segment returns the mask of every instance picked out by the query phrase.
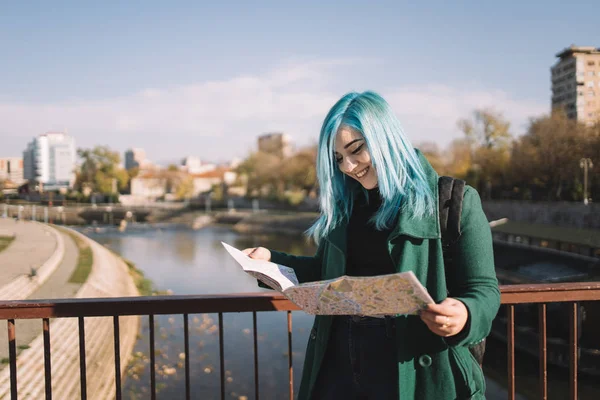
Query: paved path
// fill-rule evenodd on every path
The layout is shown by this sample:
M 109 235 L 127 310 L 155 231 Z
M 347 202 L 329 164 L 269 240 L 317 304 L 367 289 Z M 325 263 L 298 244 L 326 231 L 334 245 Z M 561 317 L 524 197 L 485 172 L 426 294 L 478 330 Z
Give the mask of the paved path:
M 49 228 L 41 224 L 28 221 L 16 221 L 12 219 L 8 219 L 0 218 L 0 235 L 15 235 L 15 240 L 4 250 L 0 254 L 0 287 L 23 275 L 27 275 L 31 273 L 31 268 L 38 268 L 51 257 L 55 250 L 57 243 Z
M 113 343 L 113 318 L 108 317 L 85 318 L 87 377 L 87 392 L 89 400 L 105 400 L 114 396 L 115 369 Z M 79 387 L 79 355 L 77 318 L 58 318 L 51 321 L 50 329 L 52 366 L 52 380 L 53 398 L 70 399 L 80 398 Z M 78 288 L 75 298 L 129 296 L 139 296 L 125 263 L 101 245 L 75 232 L 91 246 L 94 259 L 91 273 L 86 282 Z M 19 398 L 36 400 L 44 397 L 44 366 L 43 337 L 39 335 L 29 343 L 29 348 L 22 351 L 17 360 Z M 139 316 L 120 317 L 120 347 L 121 374 L 125 369 L 136 341 L 139 325 Z M 3 368 L 0 372 L 0 398 L 9 398 L 10 394 L 9 368 Z M 54 273 L 68 280 L 68 271 L 58 268 Z M 31 329 L 40 329 L 41 321 L 35 321 Z M 46 283 L 55 278 L 53 286 L 60 284 L 59 278 L 51 277 Z M 17 320 L 17 340 L 24 328 L 20 328 Z M 38 293 L 50 294 L 42 287 Z
M 69 298 L 74 296 L 81 285 L 67 282 L 77 265 L 79 251 L 73 240 L 67 235 L 61 232 L 65 243 L 65 250 L 64 257 L 61 263 L 50 277 L 45 281 L 43 285 L 30 295 L 27 299 L 38 299 Z M 42 333 L 42 324 L 41 320 L 16 320 L 16 342 L 17 346 L 26 346 L 35 338 Z M 8 358 L 8 352 L 7 335 L 0 334 L 0 360 Z M 3 319 L 0 323 L 0 332 L 7 332 L 7 323 Z M 0 364 L 0 369 L 5 365 Z

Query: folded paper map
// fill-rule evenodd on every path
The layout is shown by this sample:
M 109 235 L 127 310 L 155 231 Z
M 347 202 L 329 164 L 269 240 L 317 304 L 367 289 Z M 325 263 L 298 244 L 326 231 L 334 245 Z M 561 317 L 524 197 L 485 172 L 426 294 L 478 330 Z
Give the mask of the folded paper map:
M 352 315 L 375 316 L 410 314 L 415 314 L 427 304 L 434 302 L 427 291 L 417 279 L 412 271 L 371 277 L 357 277 L 343 276 L 335 279 L 299 284 L 293 269 L 288 267 L 271 262 L 249 258 L 241 251 L 227 244 L 222 242 L 223 246 L 236 261 L 242 266 L 243 270 L 273 289 L 279 291 L 308 314 L 319 315 Z

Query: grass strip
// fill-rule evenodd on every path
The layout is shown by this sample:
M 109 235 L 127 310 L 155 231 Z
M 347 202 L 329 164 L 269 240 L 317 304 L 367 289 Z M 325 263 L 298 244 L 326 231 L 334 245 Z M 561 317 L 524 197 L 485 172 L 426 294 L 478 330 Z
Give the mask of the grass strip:
M 157 293 L 151 280 L 145 277 L 144 273 L 136 267 L 133 262 L 117 254 L 126 264 L 128 266 L 129 272 L 141 296 L 151 296 L 157 294 Z
M 75 243 L 79 251 L 77 265 L 68 281 L 70 283 L 81 284 L 85 283 L 92 269 L 93 261 L 93 254 L 91 248 L 88 243 L 70 230 L 54 226 L 56 228 L 68 235 Z
M 4 250 L 14 241 L 15 237 L 13 236 L 0 236 L 0 252 Z

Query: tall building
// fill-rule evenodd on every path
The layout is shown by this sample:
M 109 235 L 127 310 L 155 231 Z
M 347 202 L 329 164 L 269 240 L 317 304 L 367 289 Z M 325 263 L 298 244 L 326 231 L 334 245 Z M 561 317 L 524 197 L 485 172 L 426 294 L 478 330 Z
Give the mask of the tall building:
M 125 170 L 129 170 L 133 168 L 143 168 L 147 162 L 146 158 L 146 154 L 144 150 L 139 148 L 134 148 L 126 151 L 125 154 Z
M 23 184 L 24 178 L 23 159 L 19 157 L 9 157 L 7 158 L 0 158 L 0 181 L 9 181 L 17 185 Z
M 556 54 L 558 60 L 555 65 L 551 67 L 552 91 L 552 108 L 564 108 L 569 118 L 591 125 L 600 119 L 600 48 L 590 47 L 580 47 L 573 45 Z
M 76 152 L 75 141 L 73 137 L 61 132 L 48 132 L 37 137 L 28 144 L 26 149 L 23 153 L 23 166 L 24 178 L 28 180 L 34 180 L 44 184 L 46 190 L 50 190 L 68 187 L 72 186 L 75 180 Z
M 273 154 L 283 158 L 291 156 L 292 151 L 291 138 L 287 135 L 283 133 L 268 133 L 258 137 L 258 151 Z
M 199 174 L 214 170 L 217 168 L 215 164 L 207 163 L 203 163 L 198 157 L 190 156 L 186 156 L 181 162 L 180 170 L 184 171 L 190 174 Z

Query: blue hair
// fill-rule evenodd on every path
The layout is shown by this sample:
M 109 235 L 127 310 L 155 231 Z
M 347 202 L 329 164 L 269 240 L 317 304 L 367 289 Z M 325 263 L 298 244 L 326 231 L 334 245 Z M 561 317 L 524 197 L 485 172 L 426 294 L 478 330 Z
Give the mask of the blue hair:
M 416 151 L 404 134 L 400 123 L 387 102 L 377 93 L 368 91 L 361 93 L 352 92 L 345 95 L 331 108 L 324 121 L 320 133 L 317 156 L 317 176 L 320 188 L 320 217 L 306 233 L 318 243 L 343 221 L 349 220 L 356 195 L 360 193 L 362 186 L 358 182 L 341 172 L 335 160 L 334 153 L 336 136 L 341 127 L 347 127 L 362 133 L 377 173 L 379 191 L 382 198 L 382 204 L 379 210 L 373 217 L 376 229 L 382 230 L 394 226 L 400 212 L 409 213 L 411 218 L 420 218 L 434 213 L 434 200 Z

